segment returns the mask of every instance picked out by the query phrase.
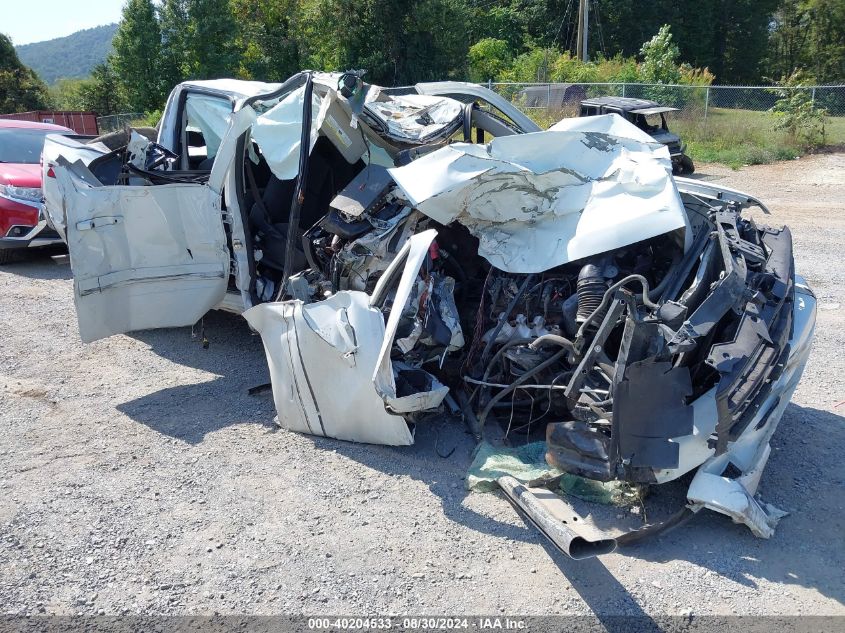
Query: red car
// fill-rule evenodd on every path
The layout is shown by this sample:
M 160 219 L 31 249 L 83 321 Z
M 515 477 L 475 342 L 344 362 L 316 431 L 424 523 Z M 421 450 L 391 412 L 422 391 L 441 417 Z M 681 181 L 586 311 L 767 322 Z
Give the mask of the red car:
M 0 120 L 0 265 L 12 261 L 18 249 L 62 244 L 62 240 L 56 232 L 48 226 L 42 214 L 42 179 L 40 161 L 45 135 L 50 134 L 74 134 L 73 130 L 60 126 L 46 123 L 12 120 Z

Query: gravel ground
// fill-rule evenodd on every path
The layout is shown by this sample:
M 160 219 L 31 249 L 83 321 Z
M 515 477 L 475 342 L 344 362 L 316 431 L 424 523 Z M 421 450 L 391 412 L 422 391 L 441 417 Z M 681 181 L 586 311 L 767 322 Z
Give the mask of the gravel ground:
M 0 269 L 0 604 L 5 612 L 18 614 L 413 613 L 657 615 L 668 614 L 845 614 L 843 576 L 845 414 L 845 253 L 845 154 L 830 154 L 736 171 L 705 165 L 698 176 L 760 195 L 773 209 L 769 223 L 792 225 L 798 270 L 807 277 L 820 297 L 816 345 L 803 379 L 773 441 L 773 452 L 760 488 L 764 499 L 790 511 L 771 540 L 759 540 L 724 516 L 703 512 L 688 524 L 660 538 L 596 559 L 576 562 L 559 555 L 496 494 L 465 493 L 462 482 L 473 446 L 461 427 L 447 422 L 418 430 L 416 446 L 401 449 L 356 445 L 275 430 L 271 397 L 247 395 L 247 389 L 269 380 L 261 342 L 239 317 L 216 313 L 205 319 L 211 346 L 205 351 L 188 329 L 149 331 L 84 345 L 78 339 L 67 258 L 35 257 Z M 449 459 L 437 455 L 456 447 Z

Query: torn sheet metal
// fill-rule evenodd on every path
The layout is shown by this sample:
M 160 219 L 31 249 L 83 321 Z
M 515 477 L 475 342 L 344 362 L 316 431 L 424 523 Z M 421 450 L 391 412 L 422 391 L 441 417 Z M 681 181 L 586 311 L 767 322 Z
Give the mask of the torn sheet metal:
M 407 413 L 437 408 L 448 393 L 448 387 L 439 383 L 432 375 L 426 385 L 421 390 L 397 389 L 397 381 L 391 366 L 390 354 L 403 311 L 402 309 L 391 309 L 387 324 L 376 367 L 372 378 L 377 391 L 389 409 L 398 413 Z M 417 234 L 410 238 L 380 279 L 373 293 L 374 304 L 382 297 L 399 266 L 404 265 L 402 275 L 393 300 L 393 306 L 405 306 L 412 292 L 420 269 L 432 243 L 436 236 L 436 231 L 432 229 Z
M 233 114 L 229 117 L 227 127 L 209 176 L 208 186 L 211 191 L 218 196 L 222 195 L 224 182 L 231 170 L 231 165 L 236 152 L 238 139 L 256 120 L 256 112 L 250 107 L 244 107 Z
M 147 152 L 151 142 L 148 138 L 142 135 L 135 130 L 131 130 L 129 142 L 126 147 L 127 159 L 129 163 L 138 169 L 144 170 L 147 166 Z
M 393 310 L 386 325 L 381 311 L 375 307 L 375 300 L 387 297 L 389 281 L 404 266 L 392 305 L 405 305 L 423 260 L 437 232 L 430 230 L 414 236 L 401 251 L 372 296 L 356 291 L 342 291 L 323 301 L 308 304 L 298 301 L 259 304 L 242 314 L 252 327 L 261 334 L 270 369 L 274 398 L 280 426 L 294 431 L 352 441 L 391 445 L 411 445 L 414 437 L 402 415 L 437 408 L 449 390 L 426 371 L 389 359 L 402 309 Z
M 645 134 L 616 114 L 579 119 L 544 132 L 495 138 L 485 146 L 457 143 L 428 154 L 407 165 L 388 170 L 411 203 L 439 223 L 462 222 L 480 241 L 479 254 L 499 269 L 515 273 L 541 272 L 565 263 L 621 247 L 687 226 L 687 217 L 671 176 L 671 163 L 666 146 L 642 138 Z
M 420 219 L 424 219 L 421 213 L 415 212 L 409 207 L 405 207 L 391 218 L 379 222 L 379 227 L 344 246 L 337 254 L 337 258 L 347 272 L 344 276 L 344 283 L 348 284 L 349 289 L 365 290 L 368 282 L 374 275 L 383 271 L 387 268 L 398 250 L 410 237 L 416 229 Z
M 411 445 L 413 437 L 404 419 L 387 411 L 382 400 L 373 388 L 372 378 L 385 332 L 384 320 L 380 311 L 369 306 L 369 295 L 356 291 L 342 291 L 324 301 L 308 304 L 297 301 L 261 304 L 242 313 L 250 325 L 261 334 L 270 371 L 279 424 L 288 430 L 352 441 L 392 445 Z
M 364 106 L 368 114 L 375 118 L 387 131 L 388 135 L 398 140 L 416 143 L 424 143 L 433 138 L 438 137 L 451 128 L 456 128 L 462 123 L 463 111 L 463 104 L 456 100 L 445 97 L 412 94 L 406 95 L 386 95 L 378 92 L 379 99 L 366 102 Z
M 726 452 L 712 457 L 703 462 L 693 478 L 687 496 L 690 508 L 694 511 L 706 508 L 728 515 L 736 522 L 746 524 L 757 537 L 770 538 L 778 521 L 787 513 L 755 497 L 762 474 L 771 452 L 770 440 L 776 429 L 802 374 L 810 352 L 815 325 L 816 300 L 802 278 L 796 275 L 796 290 L 793 311 L 793 331 L 789 341 L 791 353 L 783 372 L 772 386 L 769 395 L 759 406 L 755 415 L 743 433 L 733 442 L 729 444 Z M 739 472 L 738 476 L 728 477 L 725 473 L 730 465 Z
M 730 516 L 735 523 L 744 523 L 756 537 L 770 539 L 779 520 L 787 513 L 771 505 L 759 502 L 747 488 L 739 481 L 701 471 L 695 476 L 688 492 L 688 500 L 696 508 L 704 507 Z

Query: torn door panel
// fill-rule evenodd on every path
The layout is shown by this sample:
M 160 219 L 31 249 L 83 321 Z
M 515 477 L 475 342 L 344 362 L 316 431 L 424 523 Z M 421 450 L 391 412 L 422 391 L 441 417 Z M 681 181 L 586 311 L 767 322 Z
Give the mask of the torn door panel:
M 390 355 L 402 309 L 392 309 L 386 325 L 383 312 L 374 305 L 390 296 L 393 306 L 404 306 L 434 236 L 434 231 L 427 231 L 411 238 L 398 255 L 371 296 L 359 291 L 341 291 L 323 301 L 305 304 L 299 300 L 257 305 L 243 314 L 249 324 L 261 334 L 270 369 L 275 403 L 281 425 L 289 430 L 358 442 L 392 445 L 413 444 L 413 435 L 403 415 L 437 408 L 449 390 L 427 372 L 417 367 L 391 361 Z M 402 270 L 397 289 L 393 287 L 394 276 Z
M 255 306 L 243 314 L 246 320 L 262 337 L 269 366 L 279 424 L 288 430 L 352 441 L 392 445 L 411 445 L 414 437 L 403 417 L 386 411 L 383 399 L 373 389 L 372 378 L 384 334 L 384 320 L 380 311 L 369 306 L 369 296 L 360 291 L 343 291 L 322 302 L 306 305 L 299 301 L 289 301 Z

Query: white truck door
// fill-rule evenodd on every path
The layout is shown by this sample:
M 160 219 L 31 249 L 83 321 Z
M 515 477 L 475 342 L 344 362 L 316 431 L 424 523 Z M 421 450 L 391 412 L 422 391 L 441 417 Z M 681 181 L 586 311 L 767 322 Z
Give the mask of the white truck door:
M 44 197 L 44 214 L 50 225 L 58 232 L 62 239 L 66 241 L 65 220 L 61 196 L 55 174 L 56 160 L 60 155 L 72 163 L 79 159 L 86 165 L 108 152 L 108 148 L 100 144 L 94 145 L 88 145 L 81 142 L 76 138 L 55 134 L 46 135 L 42 157 L 42 189 Z
M 66 232 L 74 278 L 75 303 L 81 339 L 88 342 L 115 334 L 146 329 L 191 325 L 222 300 L 227 287 L 230 257 L 226 242 L 219 194 L 214 195 L 206 184 L 173 184 L 154 186 L 109 186 L 91 187 L 63 168 L 57 166 L 56 171 L 63 191 L 67 217 Z
M 147 186 L 93 186 L 75 173 L 71 167 L 56 166 L 54 170 L 59 184 L 67 219 L 67 239 L 74 279 L 75 302 L 81 339 L 86 343 L 115 334 L 138 330 L 191 325 L 223 300 L 227 287 L 231 260 L 225 233 L 221 191 L 225 175 L 231 166 L 237 138 L 256 117 L 250 107 L 232 116 L 207 184 L 182 183 Z

